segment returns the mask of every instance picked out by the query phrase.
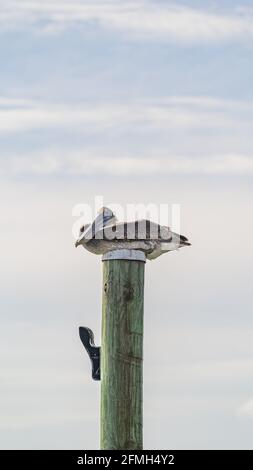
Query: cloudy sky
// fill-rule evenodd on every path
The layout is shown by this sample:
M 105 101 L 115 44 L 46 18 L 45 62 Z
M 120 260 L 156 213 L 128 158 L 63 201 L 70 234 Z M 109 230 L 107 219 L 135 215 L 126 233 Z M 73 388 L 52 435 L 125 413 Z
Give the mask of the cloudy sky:
M 0 448 L 45 449 L 95 449 L 99 447 L 99 384 L 91 381 L 89 363 L 78 337 L 78 325 L 93 328 L 98 345 L 100 340 L 102 266 L 100 259 L 73 245 L 72 227 L 75 220 L 71 213 L 75 204 L 88 203 L 93 207 L 95 196 L 103 196 L 105 205 L 130 203 L 181 204 L 181 231 L 191 239 L 193 246 L 146 264 L 144 379 L 144 440 L 146 449 L 252 448 L 253 418 L 253 387 L 252 250 L 253 150 L 252 129 L 253 113 L 252 62 L 253 40 L 253 9 L 251 0 L 196 1 L 142 0 L 25 1 L 0 0 L 0 198 L 1 220 L 0 271 L 0 396 Z

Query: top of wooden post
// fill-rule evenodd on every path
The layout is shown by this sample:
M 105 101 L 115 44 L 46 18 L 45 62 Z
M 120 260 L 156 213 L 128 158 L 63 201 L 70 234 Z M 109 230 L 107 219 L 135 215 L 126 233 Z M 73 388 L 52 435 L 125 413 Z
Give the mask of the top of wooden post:
M 146 258 L 145 253 L 139 250 L 120 249 L 118 250 L 109 251 L 103 255 L 102 260 L 102 261 L 117 260 L 125 260 L 146 262 Z

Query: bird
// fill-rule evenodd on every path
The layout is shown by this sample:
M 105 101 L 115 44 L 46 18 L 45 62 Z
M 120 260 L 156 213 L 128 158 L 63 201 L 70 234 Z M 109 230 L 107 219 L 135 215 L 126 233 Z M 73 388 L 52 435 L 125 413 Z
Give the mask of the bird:
M 144 252 L 148 260 L 153 260 L 167 252 L 176 250 L 182 247 L 192 245 L 185 236 L 173 232 L 169 227 L 158 224 L 149 220 L 143 219 L 130 222 L 119 222 L 111 209 L 107 207 L 102 207 L 99 211 L 97 216 L 91 224 L 86 224 L 81 227 L 78 239 L 76 240 L 75 245 L 77 248 L 80 244 L 87 250 L 98 255 L 103 255 L 108 252 L 121 249 L 138 250 Z

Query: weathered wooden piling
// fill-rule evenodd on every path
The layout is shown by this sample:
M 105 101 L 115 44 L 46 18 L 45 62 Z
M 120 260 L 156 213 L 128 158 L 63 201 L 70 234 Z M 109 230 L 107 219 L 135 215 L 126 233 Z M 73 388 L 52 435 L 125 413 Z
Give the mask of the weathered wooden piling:
M 143 323 L 145 255 L 141 251 L 127 250 L 117 250 L 107 253 L 103 258 L 103 287 L 101 365 L 101 426 L 100 430 L 101 442 L 101 449 L 118 449 L 122 450 L 131 449 L 143 449 L 143 437 L 142 433 L 143 423 Z

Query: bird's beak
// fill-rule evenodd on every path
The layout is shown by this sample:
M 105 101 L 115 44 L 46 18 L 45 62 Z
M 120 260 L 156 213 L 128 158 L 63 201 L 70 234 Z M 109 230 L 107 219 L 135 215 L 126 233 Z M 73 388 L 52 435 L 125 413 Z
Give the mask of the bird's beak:
M 76 241 L 75 243 L 75 247 L 78 247 L 81 243 L 83 237 L 79 237 Z

